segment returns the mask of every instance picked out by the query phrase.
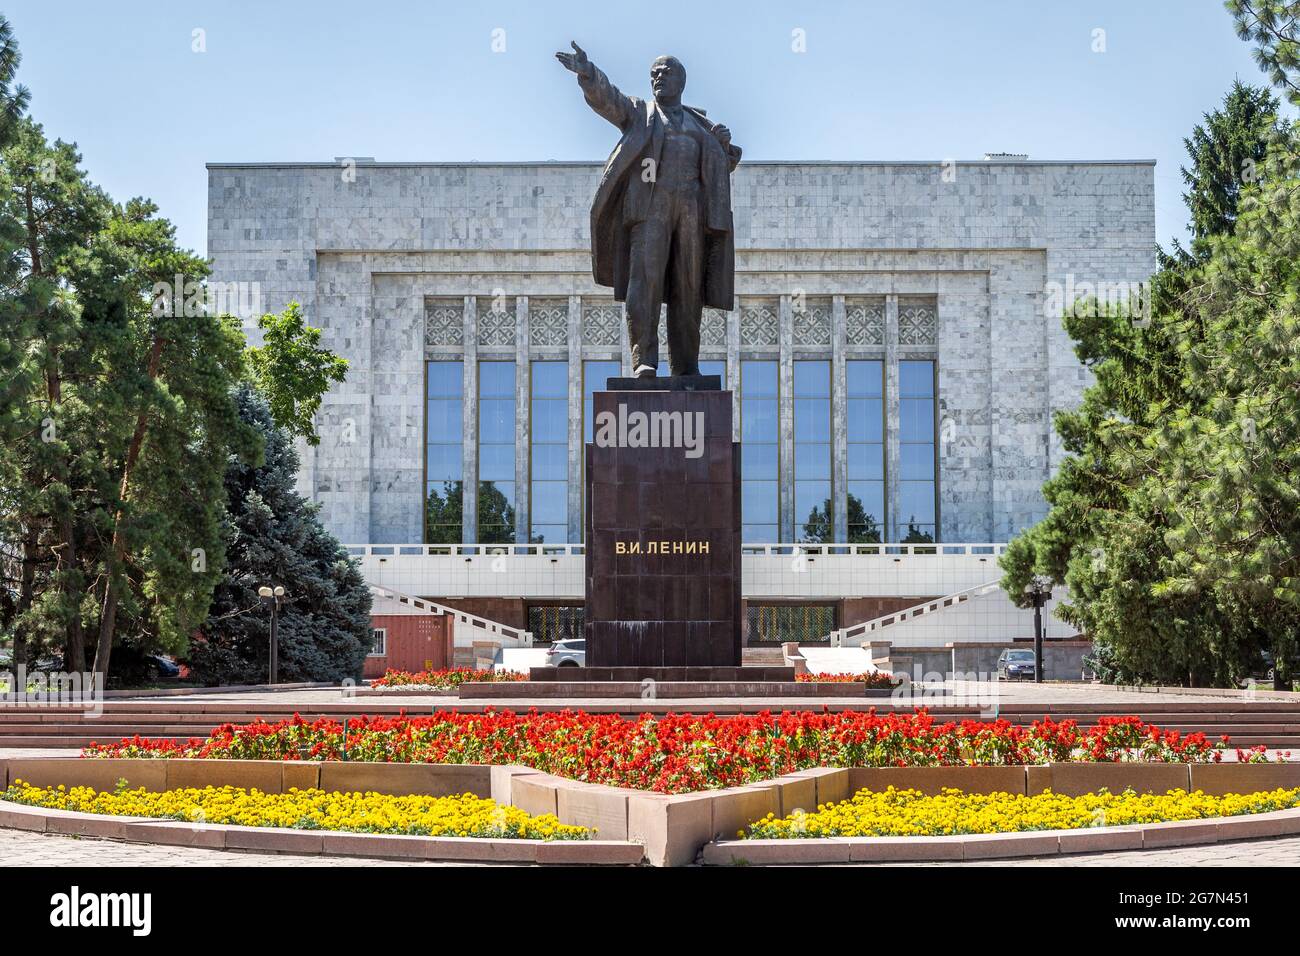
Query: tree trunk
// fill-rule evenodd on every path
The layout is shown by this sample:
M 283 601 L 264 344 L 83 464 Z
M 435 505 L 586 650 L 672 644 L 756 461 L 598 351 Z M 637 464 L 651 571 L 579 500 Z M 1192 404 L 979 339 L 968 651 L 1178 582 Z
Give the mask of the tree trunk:
M 64 672 L 84 673 L 86 669 L 85 640 L 81 617 L 81 605 L 82 595 L 80 589 L 75 588 L 69 578 L 74 575 L 78 567 L 74 524 L 71 513 L 62 515 L 60 522 L 60 535 L 63 541 L 63 558 L 66 562 L 67 570 L 64 586 L 64 600 L 72 615 L 68 622 L 63 667 Z
M 34 525 L 29 523 L 23 541 L 23 548 L 19 596 L 16 609 L 19 618 L 30 609 L 34 599 L 38 538 Z M 13 630 L 13 669 L 16 679 L 19 666 L 27 662 L 27 653 L 25 628 L 21 625 L 16 625 Z M 20 691 L 26 688 L 13 688 Z
M 127 452 L 119 494 L 120 503 L 116 512 L 107 572 L 107 580 L 100 621 L 94 666 L 94 670 L 106 680 L 111 652 L 119 597 L 120 569 L 125 557 L 125 506 L 128 499 L 131 474 L 140 454 L 147 427 L 148 412 L 147 407 L 138 414 L 135 429 Z M 157 378 L 164 339 L 155 335 L 149 359 L 148 376 L 151 382 Z

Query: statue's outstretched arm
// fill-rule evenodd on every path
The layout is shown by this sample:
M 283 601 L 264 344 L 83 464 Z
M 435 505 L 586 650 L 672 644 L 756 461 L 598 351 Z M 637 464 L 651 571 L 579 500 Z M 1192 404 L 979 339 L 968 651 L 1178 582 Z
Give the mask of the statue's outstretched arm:
M 560 63 L 576 75 L 587 102 L 594 111 L 622 130 L 627 128 L 635 120 L 636 110 L 633 100 L 620 92 L 588 58 L 585 53 L 575 42 L 571 42 L 574 53 L 559 52 L 555 54 Z

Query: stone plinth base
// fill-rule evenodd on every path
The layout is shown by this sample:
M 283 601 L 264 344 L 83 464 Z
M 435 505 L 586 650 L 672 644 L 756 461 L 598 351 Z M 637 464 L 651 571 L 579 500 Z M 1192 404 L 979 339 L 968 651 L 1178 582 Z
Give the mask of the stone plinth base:
M 686 375 L 684 376 L 636 378 L 628 377 L 614 377 L 607 379 L 607 390 L 614 391 L 719 391 L 722 387 L 720 375 Z
M 795 667 L 777 666 L 595 666 L 531 667 L 529 673 L 531 682 L 636 682 L 649 679 L 659 682 L 795 682 Z
M 868 691 L 860 684 L 833 682 L 757 681 L 585 681 L 552 680 L 520 682 L 465 682 L 458 688 L 461 699 L 526 700 L 638 699 L 642 701 L 696 699 L 789 699 L 793 698 L 860 699 L 869 696 L 889 697 L 889 691 Z

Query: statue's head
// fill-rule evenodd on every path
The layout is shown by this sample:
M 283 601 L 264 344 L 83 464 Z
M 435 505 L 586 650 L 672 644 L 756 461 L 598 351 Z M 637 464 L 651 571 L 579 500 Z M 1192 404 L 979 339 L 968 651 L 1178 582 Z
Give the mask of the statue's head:
M 686 69 L 676 57 L 664 55 L 654 59 L 650 69 L 651 86 L 656 98 L 673 98 L 682 95 L 686 82 Z

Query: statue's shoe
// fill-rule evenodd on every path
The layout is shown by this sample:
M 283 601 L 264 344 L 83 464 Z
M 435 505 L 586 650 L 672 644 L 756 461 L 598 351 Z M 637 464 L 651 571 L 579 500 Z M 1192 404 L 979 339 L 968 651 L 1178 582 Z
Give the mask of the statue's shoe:
M 634 371 L 635 378 L 655 378 L 657 375 L 657 368 L 646 365 L 639 365 Z

